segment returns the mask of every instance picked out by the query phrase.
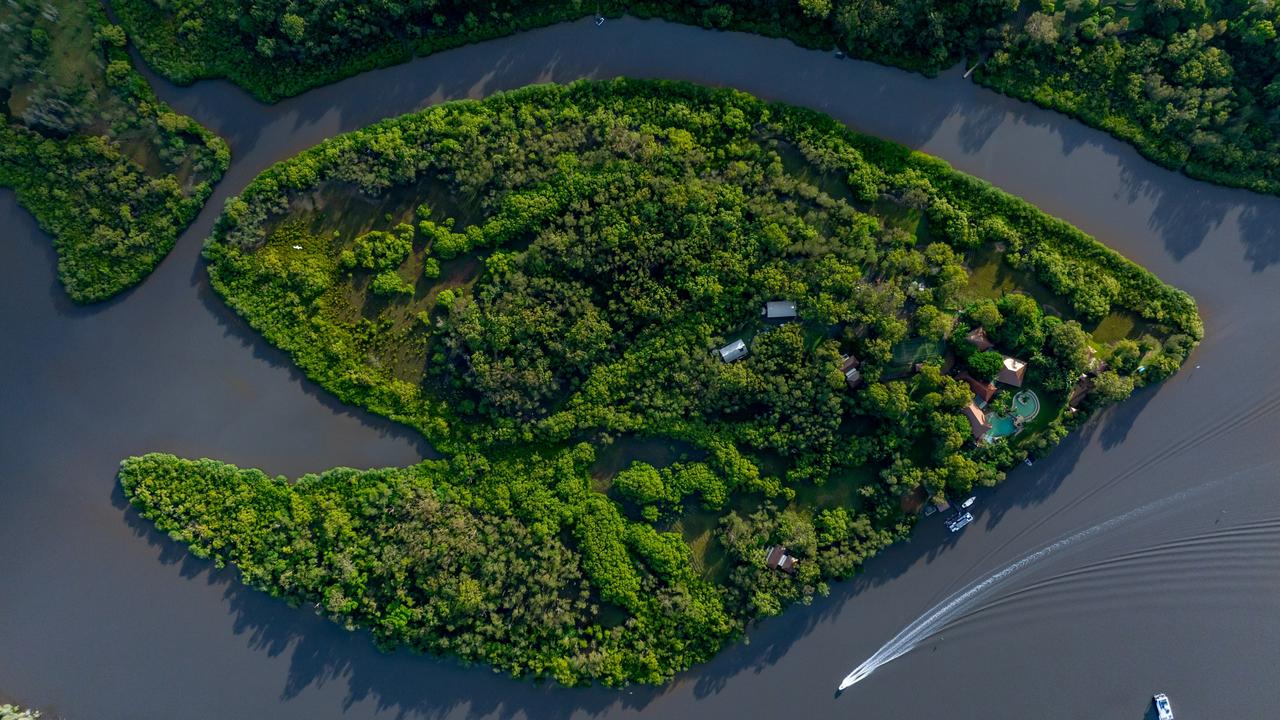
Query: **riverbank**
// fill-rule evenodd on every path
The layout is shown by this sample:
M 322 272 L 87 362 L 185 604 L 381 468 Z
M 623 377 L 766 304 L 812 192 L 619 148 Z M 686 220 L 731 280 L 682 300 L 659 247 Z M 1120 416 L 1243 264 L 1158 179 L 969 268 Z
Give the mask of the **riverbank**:
M 689 5 L 658 0 L 596 2 L 594 8 L 579 0 L 480 6 L 461 0 L 421 8 L 396 6 L 355 15 L 324 5 L 303 8 L 291 3 L 241 0 L 176 0 L 158 5 L 151 0 L 117 0 L 116 5 L 147 59 L 169 78 L 186 84 L 198 78 L 227 77 L 263 100 L 273 101 L 356 74 L 482 40 L 595 14 L 596 25 L 623 13 L 787 39 L 809 48 L 842 48 L 838 53 L 933 75 L 958 61 L 972 62 L 975 82 L 1071 115 L 1132 144 L 1153 161 L 1207 181 L 1270 193 L 1280 191 L 1280 146 L 1271 119 L 1280 107 L 1280 90 L 1274 67 L 1280 15 L 1268 4 L 1244 7 L 1218 0 L 1193 5 L 1123 5 L 1113 1 L 1025 6 L 1003 0 L 952 3 L 927 0 L 890 5 L 834 0 L 801 0 L 797 3 L 769 4 L 724 0 Z

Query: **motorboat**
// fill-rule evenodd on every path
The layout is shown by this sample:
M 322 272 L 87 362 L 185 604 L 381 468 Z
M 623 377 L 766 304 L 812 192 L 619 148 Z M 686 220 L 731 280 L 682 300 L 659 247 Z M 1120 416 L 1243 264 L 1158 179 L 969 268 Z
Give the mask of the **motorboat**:
M 959 531 L 973 521 L 974 519 L 971 513 L 965 511 L 965 513 L 957 515 L 950 519 L 947 524 L 950 531 L 954 533 Z
M 1153 700 L 1159 720 L 1174 720 L 1174 716 L 1168 696 L 1163 693 L 1158 693 L 1153 696 Z
M 971 496 L 963 502 L 960 506 L 961 509 L 966 509 L 972 506 L 976 501 L 976 496 Z

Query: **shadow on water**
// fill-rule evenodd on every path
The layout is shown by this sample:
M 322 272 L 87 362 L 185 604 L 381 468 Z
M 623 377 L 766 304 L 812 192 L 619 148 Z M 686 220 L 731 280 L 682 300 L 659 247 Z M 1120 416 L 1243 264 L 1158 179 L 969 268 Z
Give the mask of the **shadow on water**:
M 639 687 L 616 690 L 600 687 L 565 689 L 551 684 L 509 680 L 483 667 L 467 667 L 452 658 L 414 658 L 410 651 L 379 652 L 367 631 L 350 632 L 304 607 L 296 608 L 243 584 L 235 568 L 215 568 L 211 562 L 191 556 L 186 546 L 160 532 L 129 505 L 116 481 L 110 499 L 134 534 L 156 549 L 159 562 L 178 566 L 181 577 L 221 588 L 236 636 L 244 636 L 247 646 L 270 657 L 288 656 L 288 673 L 280 698 L 288 701 L 312 687 L 345 682 L 344 708 L 372 699 L 380 711 L 392 711 L 398 716 L 444 717 L 463 707 L 470 716 L 564 718 L 581 713 L 596 715 L 615 708 L 642 709 L 686 680 L 693 680 L 692 692 L 699 700 L 724 691 L 730 679 L 746 673 L 762 674 L 859 594 L 892 581 L 920 563 L 931 563 L 943 557 L 959 539 L 937 523 L 917 526 L 909 540 L 892 545 L 866 564 L 852 580 L 833 584 L 831 594 L 808 605 L 789 608 L 784 615 L 759 622 L 748 628 L 749 642 L 735 641 L 710 661 L 678 676 L 675 682 L 664 688 Z M 1088 443 L 1078 431 L 1033 471 L 1015 473 L 1008 492 L 997 492 L 984 499 L 983 512 L 997 518 L 1013 505 L 1026 506 L 1048 498 Z
M 345 708 L 372 698 L 380 711 L 392 711 L 398 718 L 411 714 L 427 717 L 443 717 L 463 707 L 469 714 L 507 718 L 520 716 L 565 717 L 578 712 L 597 714 L 610 707 L 642 708 L 662 692 L 656 689 L 613 690 L 597 688 L 567 690 L 549 683 L 513 682 L 481 666 L 468 667 L 451 658 L 414 657 L 408 651 L 378 652 L 368 631 L 348 631 L 304 606 L 297 608 L 243 584 L 235 567 L 216 568 L 212 562 L 192 556 L 183 544 L 174 541 L 133 510 L 116 481 L 110 499 L 134 534 L 157 550 L 157 560 L 166 565 L 176 565 L 182 578 L 220 588 L 230 613 L 234 635 L 243 637 L 248 647 L 271 657 L 288 656 L 288 676 L 279 698 L 289 701 L 310 687 L 337 682 L 346 683 Z

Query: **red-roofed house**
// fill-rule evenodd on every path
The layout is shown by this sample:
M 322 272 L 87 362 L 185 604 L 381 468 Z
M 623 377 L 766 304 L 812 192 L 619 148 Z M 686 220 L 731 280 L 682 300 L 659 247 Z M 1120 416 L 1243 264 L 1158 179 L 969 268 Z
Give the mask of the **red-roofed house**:
M 970 423 L 972 432 L 975 440 L 981 442 L 992 427 L 986 420 L 984 411 L 971 401 L 962 411 Z
M 980 407 L 984 407 L 996 393 L 997 389 L 994 383 L 981 381 L 964 371 L 960 371 L 956 376 L 959 380 L 966 382 L 970 387 L 977 399 L 981 401 Z

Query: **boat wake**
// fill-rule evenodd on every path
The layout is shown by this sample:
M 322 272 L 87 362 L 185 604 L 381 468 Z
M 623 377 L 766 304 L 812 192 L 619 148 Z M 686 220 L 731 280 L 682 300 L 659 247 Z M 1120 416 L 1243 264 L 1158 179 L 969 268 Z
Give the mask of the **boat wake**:
M 1004 567 L 993 574 L 962 589 L 942 601 L 913 621 L 852 671 L 840 682 L 838 690 L 843 691 L 871 675 L 876 669 L 916 648 L 921 642 L 971 609 L 984 596 L 1015 574 L 1053 554 L 1093 536 L 1174 504 L 1180 503 L 1195 495 L 1227 481 L 1229 477 L 1215 480 L 1152 502 L 1060 539 Z

